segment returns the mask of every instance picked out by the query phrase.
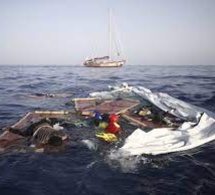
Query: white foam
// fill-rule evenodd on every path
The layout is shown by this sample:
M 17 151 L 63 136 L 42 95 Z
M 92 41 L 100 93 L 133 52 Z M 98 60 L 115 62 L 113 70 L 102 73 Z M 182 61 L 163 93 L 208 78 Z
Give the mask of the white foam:
M 96 143 L 91 140 L 81 140 L 82 143 L 86 146 L 87 146 L 88 149 L 93 150 L 97 150 L 98 148 L 98 147 L 97 143 Z

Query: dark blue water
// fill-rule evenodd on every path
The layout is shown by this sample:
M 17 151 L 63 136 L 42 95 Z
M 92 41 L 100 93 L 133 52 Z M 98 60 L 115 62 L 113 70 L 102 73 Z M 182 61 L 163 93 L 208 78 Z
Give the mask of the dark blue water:
M 116 162 L 111 161 L 107 156 L 108 150 L 102 153 L 90 150 L 85 147 L 73 146 L 67 148 L 64 152 L 58 153 L 20 153 L 4 154 L 0 156 L 0 195 L 5 195 L 18 194 L 22 195 L 75 194 L 144 194 L 211 194 L 215 193 L 215 142 L 211 142 L 203 146 L 189 151 L 152 157 L 152 156 L 133 157 Z M 92 69 L 79 66 L 0 66 L 0 127 L 13 124 L 27 112 L 38 109 L 46 109 L 50 110 L 67 109 L 71 108 L 67 103 L 71 98 L 78 97 L 86 97 L 90 92 L 103 90 L 107 89 L 107 85 L 113 85 L 126 82 L 130 85 L 141 85 L 156 91 L 165 92 L 177 98 L 209 110 L 215 113 L 215 66 L 125 66 L 121 68 L 111 69 Z M 30 95 L 37 93 L 48 93 L 61 94 L 63 98 L 49 98 L 39 99 L 31 98 Z

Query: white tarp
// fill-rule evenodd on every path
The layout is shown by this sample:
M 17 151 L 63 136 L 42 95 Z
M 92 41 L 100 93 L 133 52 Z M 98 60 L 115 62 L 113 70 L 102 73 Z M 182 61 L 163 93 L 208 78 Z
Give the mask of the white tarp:
M 125 141 L 124 145 L 118 150 L 125 155 L 133 155 L 150 154 L 154 155 L 167 153 L 188 150 L 194 148 L 211 141 L 215 139 L 215 123 L 214 114 L 201 108 L 196 107 L 177 99 L 172 97 L 167 94 L 163 93 L 154 93 L 150 90 L 143 87 L 129 87 L 125 84 L 121 87 L 116 87 L 112 88 L 112 91 L 98 92 L 90 94 L 92 96 L 97 98 L 106 99 L 110 99 L 128 97 L 138 97 L 149 101 L 161 109 L 169 112 L 178 117 L 187 120 L 180 127 L 175 129 L 169 128 L 164 128 L 154 129 L 148 132 L 147 133 L 140 129 L 135 130 Z

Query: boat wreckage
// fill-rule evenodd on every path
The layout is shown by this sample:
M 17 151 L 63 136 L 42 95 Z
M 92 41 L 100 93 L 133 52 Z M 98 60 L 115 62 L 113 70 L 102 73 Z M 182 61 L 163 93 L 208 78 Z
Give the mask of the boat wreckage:
M 37 111 L 28 113 L 22 119 L 12 126 L 4 128 L 3 132 L 0 136 L 0 149 L 11 148 L 30 139 L 30 145 L 34 144 L 43 148 L 47 145 L 56 147 L 67 144 L 70 140 L 73 141 L 72 136 L 68 133 L 69 129 L 61 126 L 56 127 L 55 123 L 61 121 L 66 121 L 71 124 L 77 122 L 85 128 L 92 128 L 88 126 L 94 119 L 94 129 L 93 134 L 94 138 L 100 139 L 106 142 L 117 142 L 119 137 L 125 132 L 130 132 L 127 133 L 117 151 L 126 156 L 139 155 L 145 154 L 154 155 L 183 151 L 198 147 L 215 139 L 215 114 L 202 108 L 197 107 L 175 98 L 165 93 L 155 93 L 148 89 L 141 86 L 131 87 L 126 84 L 116 87 L 109 87 L 109 91 L 96 92 L 92 93 L 86 98 L 74 98 L 72 101 L 73 105 L 71 109 L 67 111 Z M 113 120 L 113 124 L 119 123 L 119 128 L 122 133 L 111 133 L 106 131 L 111 120 L 111 117 L 104 122 L 101 116 L 109 116 L 114 115 L 120 117 Z M 47 125 L 47 120 L 51 121 Z M 102 115 L 97 116 L 98 112 Z M 126 123 L 131 125 L 122 125 Z M 102 124 L 106 121 L 106 125 Z

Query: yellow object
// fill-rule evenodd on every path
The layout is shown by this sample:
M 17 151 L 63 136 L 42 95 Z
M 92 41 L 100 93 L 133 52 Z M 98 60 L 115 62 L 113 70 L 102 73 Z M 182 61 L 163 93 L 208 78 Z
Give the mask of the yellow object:
M 99 125 L 99 128 L 103 129 L 107 129 L 106 128 L 108 125 L 109 124 L 105 122 L 101 122 Z
M 141 116 L 146 116 L 151 114 L 151 111 L 147 109 L 143 109 L 138 113 L 140 117 Z
M 95 136 L 102 139 L 107 142 L 114 142 L 118 141 L 118 140 L 115 134 L 109 133 L 99 132 L 101 133 L 96 133 Z

